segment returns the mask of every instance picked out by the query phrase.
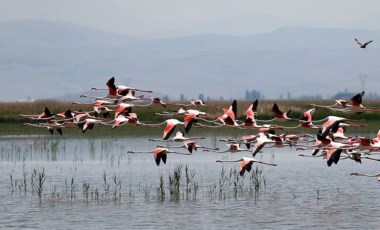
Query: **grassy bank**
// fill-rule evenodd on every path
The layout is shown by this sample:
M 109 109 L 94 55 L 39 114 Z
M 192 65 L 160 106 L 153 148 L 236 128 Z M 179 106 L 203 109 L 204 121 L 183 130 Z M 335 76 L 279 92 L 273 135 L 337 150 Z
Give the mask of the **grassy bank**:
M 65 102 L 50 100 L 40 100 L 33 102 L 4 102 L 0 103 L 0 135 L 9 135 L 46 134 L 46 129 L 40 128 L 22 126 L 22 123 L 29 121 L 27 119 L 18 117 L 19 114 L 39 114 L 43 112 L 44 107 L 48 107 L 51 112 L 55 113 L 59 113 L 69 109 L 73 111 L 91 111 L 93 106 L 87 105 L 74 105 L 69 102 Z M 275 101 L 278 104 L 281 110 L 286 111 L 290 109 L 292 111 L 289 117 L 300 118 L 306 110 L 310 108 L 311 103 L 326 105 L 334 104 L 333 100 L 314 101 L 308 100 L 263 100 L 259 102 L 257 119 L 271 119 L 273 116 L 271 109 Z M 330 115 L 340 116 L 352 119 L 366 119 L 367 128 L 350 128 L 347 132 L 361 133 L 376 132 L 380 127 L 380 112 L 366 112 L 362 114 L 335 112 L 328 111 L 324 109 L 318 109 L 315 114 L 314 119 L 318 120 Z M 112 133 L 114 135 L 160 135 L 160 132 L 153 128 L 143 127 L 136 127 L 127 125 L 127 126 L 112 129 L 108 126 L 104 127 L 96 127 L 96 129 L 89 131 L 90 135 L 107 135 Z M 164 121 L 167 117 L 154 115 L 155 113 L 165 111 L 175 111 L 179 108 L 173 107 L 165 108 L 160 105 L 155 105 L 151 108 L 135 108 L 132 110 L 138 114 L 140 121 L 156 123 Z M 206 103 L 211 106 L 221 108 L 220 110 L 203 107 L 199 109 L 208 113 L 216 115 L 220 115 L 223 113 L 221 109 L 230 107 L 231 101 L 212 101 Z M 231 131 L 231 127 L 224 129 L 193 129 L 192 134 L 212 132 L 213 133 L 218 132 L 222 133 L 226 132 L 247 133 L 253 132 L 248 130 Z M 245 111 L 252 101 L 238 101 L 238 120 L 244 120 L 245 116 Z M 376 107 L 380 108 L 380 101 L 370 101 L 365 101 L 365 105 L 369 107 Z M 72 135 L 77 134 L 82 134 L 78 129 L 65 129 L 64 133 Z M 296 124 L 296 122 L 279 123 L 282 125 L 291 126 Z

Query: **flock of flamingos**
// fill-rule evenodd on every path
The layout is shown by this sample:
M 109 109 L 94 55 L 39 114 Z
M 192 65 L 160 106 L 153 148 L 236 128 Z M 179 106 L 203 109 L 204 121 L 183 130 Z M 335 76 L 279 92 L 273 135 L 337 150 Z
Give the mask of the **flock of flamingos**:
M 362 99 L 365 93 L 364 91 L 354 95 L 350 100 L 338 99 L 331 106 L 312 104 L 310 109 L 304 112 L 303 117 L 297 119 L 289 117 L 289 112 L 282 112 L 275 102 L 272 107 L 273 119 L 267 120 L 257 120 L 258 99 L 254 101 L 246 110 L 244 120 L 238 121 L 237 116 L 237 103 L 235 99 L 228 108 L 221 109 L 207 105 L 201 100 L 194 100 L 186 104 L 164 102 L 159 97 L 152 97 L 136 96 L 136 92 L 152 93 L 152 91 L 139 89 L 120 85 L 116 86 L 114 76 L 106 82 L 106 88 L 94 88 L 90 90 L 108 90 L 108 95 L 99 97 L 84 95 L 80 97 L 93 98 L 94 102 L 88 103 L 73 102 L 73 104 L 92 104 L 93 111 L 81 112 L 67 110 L 60 113 L 52 113 L 47 107 L 41 114 L 31 115 L 19 114 L 20 117 L 31 121 L 22 125 L 47 128 L 52 135 L 55 131 L 62 135 L 62 131 L 66 128 L 78 128 L 84 133 L 98 125 L 108 125 L 116 128 L 125 125 L 156 127 L 164 126 L 161 139 L 148 139 L 152 141 L 160 141 L 170 143 L 176 142 L 180 145 L 170 144 L 166 147 L 159 145 L 152 151 L 156 164 L 160 165 L 161 160 L 165 165 L 168 153 L 190 155 L 199 148 L 205 151 L 222 153 L 229 152 L 250 152 L 252 156 L 229 161 L 220 159 L 216 162 L 240 162 L 240 175 L 251 171 L 253 163 L 258 163 L 273 166 L 277 165 L 255 159 L 256 154 L 268 148 L 294 147 L 298 150 L 308 150 L 310 154 L 298 154 L 302 157 L 324 157 L 329 167 L 343 159 L 349 159 L 362 164 L 362 159 L 380 161 L 380 159 L 373 158 L 374 154 L 380 152 L 380 130 L 377 136 L 371 139 L 359 136 L 347 137 L 344 132 L 348 127 L 364 127 L 363 120 L 354 120 L 332 115 L 320 120 L 313 120 L 313 116 L 317 108 L 323 108 L 330 111 L 361 113 L 370 111 L 376 113 L 379 109 L 367 107 L 362 104 Z M 227 145 L 225 150 L 203 146 L 197 143 L 197 139 L 204 139 L 204 137 L 187 137 L 191 128 L 208 128 L 231 127 L 237 129 L 249 129 L 256 132 L 256 134 L 243 136 L 239 139 L 222 139 Z M 131 111 L 136 107 L 152 107 L 161 106 L 165 109 L 173 111 L 163 111 L 155 115 L 168 117 L 164 122 L 156 124 L 139 121 L 138 114 Z M 295 129 L 315 129 L 316 135 L 304 134 L 295 134 L 289 131 Z M 289 127 L 277 125 L 279 121 L 296 121 L 298 125 Z M 380 173 L 372 175 L 353 172 L 351 175 L 375 177 L 380 181 Z M 201 111 L 201 107 L 208 107 L 211 111 L 215 110 L 216 115 Z M 147 153 L 130 150 L 128 153 Z M 174 151 L 173 148 L 180 148 L 184 151 Z

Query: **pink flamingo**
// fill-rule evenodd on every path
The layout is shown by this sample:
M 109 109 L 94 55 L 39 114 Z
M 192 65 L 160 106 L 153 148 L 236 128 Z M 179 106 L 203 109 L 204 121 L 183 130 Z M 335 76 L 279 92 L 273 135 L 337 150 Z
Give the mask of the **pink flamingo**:
M 237 160 L 217 160 L 216 162 L 222 163 L 225 162 L 240 162 L 240 170 L 239 172 L 240 176 L 244 176 L 245 172 L 245 171 L 250 172 L 252 168 L 253 163 L 258 163 L 273 166 L 277 166 L 277 164 L 265 163 L 267 162 L 260 161 L 253 158 L 245 157 L 242 158 Z
M 167 156 L 168 153 L 176 154 L 187 155 L 192 155 L 188 153 L 185 153 L 177 152 L 167 149 L 169 148 L 160 147 L 155 148 L 152 152 L 136 151 L 129 151 L 126 153 L 152 153 L 153 151 L 153 156 L 157 166 L 159 166 L 161 161 L 165 164 L 166 164 Z
M 353 171 L 350 175 L 354 176 L 358 176 L 373 177 L 377 177 L 378 181 L 380 181 L 380 173 L 374 174 L 366 174 L 354 172 Z

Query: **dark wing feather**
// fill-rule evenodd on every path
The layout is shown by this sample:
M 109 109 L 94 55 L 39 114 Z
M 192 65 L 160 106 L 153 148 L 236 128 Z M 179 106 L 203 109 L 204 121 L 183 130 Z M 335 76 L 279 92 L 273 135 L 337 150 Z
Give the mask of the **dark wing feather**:
M 253 103 L 252 110 L 255 112 L 257 112 L 258 104 L 258 100 L 256 99 Z
M 275 102 L 272 108 L 272 112 L 276 115 L 274 116 L 282 116 L 283 114 L 283 112 L 281 111 L 276 103 Z
M 351 98 L 351 101 L 354 106 L 357 105 L 363 104 L 362 103 L 362 97 L 364 96 L 365 92 L 366 91 L 363 91 L 357 94 Z
M 235 116 L 236 119 L 237 117 L 237 102 L 238 101 L 234 100 L 231 106 L 232 106 L 232 110 Z

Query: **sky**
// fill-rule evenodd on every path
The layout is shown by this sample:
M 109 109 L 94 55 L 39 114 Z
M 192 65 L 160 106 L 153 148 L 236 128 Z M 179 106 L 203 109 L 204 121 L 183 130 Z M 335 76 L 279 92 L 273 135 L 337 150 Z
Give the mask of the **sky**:
M 0 0 L 0 21 L 32 19 L 44 19 L 70 22 L 91 27 L 99 30 L 124 34 L 132 36 L 152 38 L 188 35 L 209 33 L 237 35 L 247 35 L 271 31 L 284 26 L 340 27 L 353 28 L 380 29 L 378 23 L 380 16 L 380 1 L 376 0 L 285 0 L 259 0 L 195 0 L 189 1 L 175 0 L 66 0 Z
M 143 38 L 163 38 L 192 35 L 213 34 L 220 34 L 242 36 L 271 32 L 277 29 L 284 27 L 294 26 L 330 28 L 344 28 L 376 30 L 380 31 L 380 0 L 374 0 L 250 0 L 127 0 L 0 0 L 0 22 L 6 21 L 39 19 L 68 22 L 96 29 L 102 31 Z M 368 36 L 360 39 L 370 39 Z

